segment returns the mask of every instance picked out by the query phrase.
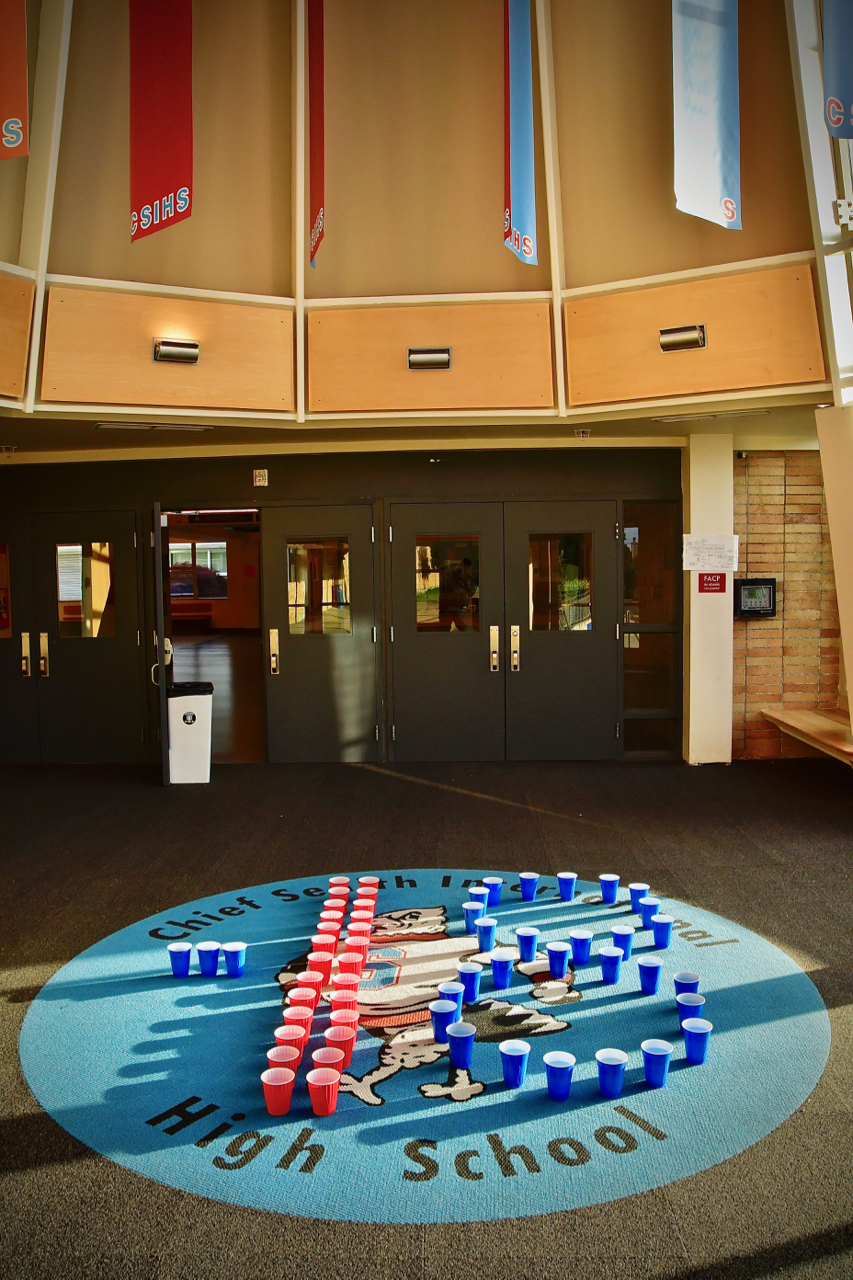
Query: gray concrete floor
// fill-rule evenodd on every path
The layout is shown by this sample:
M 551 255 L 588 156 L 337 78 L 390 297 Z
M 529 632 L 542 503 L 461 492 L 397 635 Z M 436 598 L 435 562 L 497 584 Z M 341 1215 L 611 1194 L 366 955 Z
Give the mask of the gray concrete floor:
M 161 789 L 149 772 L 131 768 L 9 767 L 0 774 L 0 838 L 4 915 L 0 941 L 0 1277 L 245 1278 L 251 1277 L 504 1280 L 534 1277 L 695 1280 L 780 1276 L 838 1280 L 853 1276 L 853 982 L 852 967 L 853 774 L 833 761 L 798 760 L 691 769 L 682 766 L 578 764 L 359 766 L 216 766 L 210 787 Z M 29 1001 L 51 974 L 81 949 L 138 918 L 195 897 L 262 882 L 354 867 L 447 866 L 561 869 L 568 860 L 587 879 L 608 862 L 628 880 L 650 875 L 665 893 L 736 920 L 782 947 L 810 973 L 829 1009 L 834 1039 L 827 1069 L 812 1097 L 785 1124 L 746 1152 L 697 1176 L 633 1198 L 539 1218 L 451 1227 L 388 1227 L 314 1222 L 212 1202 L 145 1180 L 87 1150 L 39 1110 L 19 1071 L 16 1038 Z

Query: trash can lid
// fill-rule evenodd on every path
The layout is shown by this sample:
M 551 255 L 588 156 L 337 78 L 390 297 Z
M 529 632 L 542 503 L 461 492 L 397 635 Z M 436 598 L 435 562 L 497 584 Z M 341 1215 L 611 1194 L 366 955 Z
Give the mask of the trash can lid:
M 209 682 L 176 682 L 167 687 L 167 697 L 172 698 L 205 695 L 212 695 L 214 691 L 214 685 Z

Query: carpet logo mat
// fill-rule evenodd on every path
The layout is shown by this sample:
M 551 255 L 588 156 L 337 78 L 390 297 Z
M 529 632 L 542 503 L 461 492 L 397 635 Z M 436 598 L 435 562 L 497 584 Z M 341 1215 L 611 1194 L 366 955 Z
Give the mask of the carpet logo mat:
M 513 947 L 520 924 L 539 927 L 539 955 L 530 965 L 515 961 L 509 990 L 495 991 L 487 961 L 463 926 L 462 905 L 485 872 L 417 869 L 382 873 L 371 951 L 359 991 L 360 1026 L 351 1065 L 343 1074 L 337 1112 L 321 1119 L 312 1113 L 305 1078 L 311 1050 L 322 1046 L 330 1008 L 321 1001 L 287 1116 L 273 1118 L 266 1112 L 260 1079 L 289 988 L 305 964 L 328 883 L 322 878 L 267 884 L 184 904 L 116 932 L 65 964 L 34 999 L 21 1030 L 20 1057 L 25 1077 L 38 1102 L 63 1128 L 103 1156 L 153 1180 L 220 1201 L 319 1219 L 399 1223 L 466 1222 L 543 1214 L 630 1196 L 697 1173 L 744 1150 L 771 1132 L 805 1101 L 822 1075 L 831 1042 L 828 1014 L 810 978 L 781 950 L 729 920 L 664 897 L 661 910 L 675 917 L 672 946 L 658 953 L 622 888 L 616 906 L 603 906 L 598 884 L 580 883 L 574 903 L 561 902 L 554 877 L 542 877 L 534 902 L 522 902 L 517 876 L 505 872 L 501 905 L 488 911 L 497 918 L 497 946 Z M 462 1015 L 477 1027 L 472 1068 L 456 1070 L 432 1039 L 428 1008 L 439 982 L 454 979 L 460 958 L 484 963 L 480 1001 Z M 248 943 L 245 973 L 239 978 L 200 976 L 195 951 L 189 978 L 171 977 L 166 942 L 210 938 Z M 679 1030 L 672 974 L 682 969 L 697 972 L 713 1030 L 706 1064 L 688 1066 Z M 576 926 L 594 932 L 592 959 L 562 981 L 551 980 L 543 948 Z M 616 986 L 604 986 L 597 953 L 616 922 L 635 925 L 634 950 Z M 569 1102 L 552 1102 L 545 1089 L 544 1053 L 564 1049 L 577 1058 Z M 629 1054 L 623 1095 L 614 1101 L 599 1094 L 595 1051 L 617 1048 Z M 660 1037 L 675 1045 L 667 1087 L 653 1090 L 645 1084 L 640 1043 Z M 519 1091 L 504 1086 L 498 1042 L 521 1037 L 532 1045 L 527 1080 Z M 664 961 L 658 994 L 640 994 L 637 957 L 656 953 Z

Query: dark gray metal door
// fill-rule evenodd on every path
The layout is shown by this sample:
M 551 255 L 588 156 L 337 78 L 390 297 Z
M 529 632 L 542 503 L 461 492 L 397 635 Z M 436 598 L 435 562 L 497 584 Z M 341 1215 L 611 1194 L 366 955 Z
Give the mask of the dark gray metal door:
M 378 759 L 379 743 L 377 616 L 375 608 L 373 519 L 370 505 L 270 508 L 261 511 L 262 574 L 269 761 L 372 761 Z
M 506 670 L 507 760 L 609 759 L 618 756 L 618 617 L 616 505 L 613 501 L 573 502 L 509 502 L 505 504 L 507 666 Z
M 503 507 L 502 503 L 391 504 L 391 551 L 393 714 L 393 738 L 389 752 L 396 761 L 451 760 L 499 760 L 505 758 L 504 651 L 502 632 L 504 617 Z
M 148 758 L 144 740 L 145 708 L 139 610 L 138 556 L 135 512 L 127 511 L 41 514 L 32 516 L 32 552 L 34 599 L 33 659 L 36 671 L 42 760 L 46 762 L 138 762 Z
M 0 762 L 37 762 L 40 758 L 37 689 L 37 635 L 33 634 L 29 520 L 23 513 L 0 513 Z

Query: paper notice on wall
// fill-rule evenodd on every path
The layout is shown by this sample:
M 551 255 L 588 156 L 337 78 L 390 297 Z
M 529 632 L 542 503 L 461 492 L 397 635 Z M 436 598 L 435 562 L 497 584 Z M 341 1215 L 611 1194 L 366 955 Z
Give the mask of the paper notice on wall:
M 739 535 L 700 535 L 684 534 L 683 539 L 683 570 L 715 573 L 736 572 L 738 568 L 739 544 Z
M 0 159 L 28 155 L 28 83 L 26 5 L 25 0 L 0 0 L 0 87 Z

